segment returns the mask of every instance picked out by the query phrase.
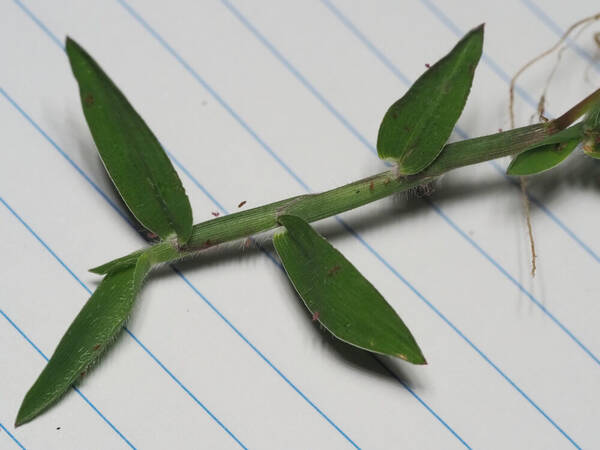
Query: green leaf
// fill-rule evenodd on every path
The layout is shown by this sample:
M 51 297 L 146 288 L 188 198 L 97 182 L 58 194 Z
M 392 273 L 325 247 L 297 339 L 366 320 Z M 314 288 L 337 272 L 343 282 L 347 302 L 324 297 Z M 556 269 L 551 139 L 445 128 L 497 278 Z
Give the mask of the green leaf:
M 475 69 L 482 53 L 484 28 L 483 24 L 468 33 L 449 53 L 425 72 L 411 87 L 405 95 L 391 106 L 385 115 L 379 129 L 377 147 L 380 158 L 397 161 L 399 174 L 408 175 L 419 173 L 432 163 L 440 153 L 463 109 L 471 87 Z
M 18 413 L 15 426 L 19 426 L 33 419 L 62 397 L 71 385 L 85 373 L 115 338 L 123 326 L 131 311 L 137 292 L 141 289 L 142 282 L 151 267 L 150 261 L 146 254 L 142 254 L 135 265 L 121 271 L 113 272 L 106 276 L 69 327 L 44 369 L 25 396 Z
M 586 155 L 596 159 L 600 159 L 600 102 L 598 102 L 592 106 L 584 118 L 583 123 L 583 134 L 584 138 L 583 143 L 583 150 Z
M 545 171 L 559 164 L 571 154 L 581 140 L 583 135 L 583 122 L 550 135 L 535 145 L 526 149 L 515 157 L 507 169 L 507 174 L 517 176 L 531 175 Z
M 536 174 L 552 168 L 560 163 L 572 153 L 581 140 L 579 138 L 567 142 L 543 145 L 524 152 L 516 156 L 508 167 L 507 172 L 508 175 L 522 176 Z
M 96 267 L 89 269 L 89 271 L 96 274 L 103 275 L 110 273 L 110 272 L 119 271 L 132 266 L 136 264 L 137 260 L 141 254 L 148 250 L 143 249 L 119 258 L 115 259 Z
M 102 160 L 113 182 L 130 210 L 143 226 L 164 239 L 176 234 L 180 244 L 186 243 L 191 234 L 192 224 L 192 214 L 190 204 L 181 182 L 168 157 L 152 132 L 116 86 L 87 52 L 72 39 L 67 38 L 66 49 L 74 75 L 78 82 L 84 114 Z
M 373 352 L 395 356 L 416 364 L 427 363 L 409 330 L 394 310 L 381 295 L 341 253 L 334 248 L 305 221 L 295 216 L 284 215 L 279 217 L 279 223 L 285 226 L 285 231 L 276 233 L 273 239 L 274 245 L 282 261 L 289 278 L 315 320 L 319 321 L 326 329 L 339 339 L 357 347 Z

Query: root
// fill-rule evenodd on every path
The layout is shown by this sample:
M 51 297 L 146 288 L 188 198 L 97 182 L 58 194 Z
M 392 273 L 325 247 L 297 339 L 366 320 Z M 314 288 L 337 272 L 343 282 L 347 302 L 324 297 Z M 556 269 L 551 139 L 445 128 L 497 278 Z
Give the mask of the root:
M 531 60 L 521 67 L 515 74 L 511 80 L 509 90 L 509 109 L 510 125 L 513 129 L 515 125 L 514 114 L 514 90 L 517 78 L 526 70 L 545 57 L 551 54 L 559 48 L 569 36 L 572 32 L 581 26 L 585 25 L 584 29 L 590 24 L 595 21 L 600 20 L 600 13 L 587 17 L 578 21 L 571 25 L 554 45 Z M 550 79 L 554 73 L 555 69 L 551 73 Z
M 510 125 L 511 129 L 515 127 L 514 106 L 514 90 L 517 78 L 526 70 L 542 59 L 559 49 L 556 62 L 546 81 L 544 88 L 539 100 L 537 109 L 538 119 L 540 122 L 549 120 L 545 117 L 545 106 L 547 95 L 547 91 L 559 65 L 564 51 L 567 47 L 562 45 L 572 32 L 579 28 L 579 30 L 575 36 L 575 40 L 589 25 L 600 19 L 600 13 L 593 15 L 580 20 L 571 25 L 554 45 L 534 58 L 529 61 L 518 70 L 511 80 L 509 90 L 509 111 Z M 531 219 L 531 210 L 526 188 L 526 179 L 522 176 L 520 179 L 521 193 L 527 226 L 531 252 L 531 275 L 535 278 L 536 268 L 536 256 L 535 244 Z M 596 42 L 600 47 L 600 33 L 593 35 Z
M 526 218 L 528 233 L 530 243 L 531 259 L 531 275 L 534 279 L 536 272 L 536 260 L 537 256 L 536 252 L 532 226 L 531 222 L 530 203 L 526 190 L 526 178 L 521 176 L 520 181 L 522 198 L 524 210 Z

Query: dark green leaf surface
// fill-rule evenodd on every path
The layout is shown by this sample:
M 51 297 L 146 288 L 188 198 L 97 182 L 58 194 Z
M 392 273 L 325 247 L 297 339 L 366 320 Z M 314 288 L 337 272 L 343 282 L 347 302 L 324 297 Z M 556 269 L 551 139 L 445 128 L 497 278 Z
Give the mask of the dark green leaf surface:
M 73 72 L 79 84 L 80 96 L 85 117 L 104 164 L 112 180 L 129 209 L 146 228 L 164 239 L 176 234 L 180 244 L 184 244 L 190 237 L 192 226 L 192 214 L 190 204 L 181 182 L 170 161 L 155 136 L 116 86 L 87 52 L 71 39 L 67 37 L 66 48 Z
M 296 216 L 284 215 L 278 220 L 287 230 L 275 234 L 273 242 L 288 275 L 296 290 L 312 314 L 314 320 L 318 320 L 324 327 L 336 337 L 348 343 L 372 352 L 395 356 L 416 364 L 426 364 L 425 359 L 409 330 L 397 314 L 381 295 L 341 253 L 334 248 L 307 223 Z
M 44 369 L 26 395 L 18 412 L 15 427 L 28 422 L 44 411 L 61 397 L 76 380 L 82 376 L 91 365 L 114 339 L 123 326 L 131 311 L 137 293 L 141 287 L 142 282 L 151 267 L 149 260 L 146 255 L 141 255 L 136 265 L 106 276 L 69 327 Z
M 560 163 L 572 153 L 580 141 L 580 139 L 575 139 L 568 142 L 544 145 L 524 152 L 515 157 L 507 169 L 507 174 L 511 175 L 520 176 L 536 174 L 552 168 Z
M 380 158 L 397 161 L 399 174 L 408 175 L 419 173 L 432 163 L 440 153 L 463 109 L 471 87 L 475 69 L 482 53 L 484 26 L 481 25 L 468 33 L 454 48 L 451 52 L 431 67 L 415 82 L 404 96 L 391 106 L 385 115 L 379 129 L 377 147 Z

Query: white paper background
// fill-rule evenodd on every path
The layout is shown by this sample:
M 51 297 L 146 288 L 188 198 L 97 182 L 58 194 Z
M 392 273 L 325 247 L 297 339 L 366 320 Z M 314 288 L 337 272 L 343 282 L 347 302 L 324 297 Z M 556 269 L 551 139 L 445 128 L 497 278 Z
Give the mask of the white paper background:
M 430 363 L 420 368 L 386 358 L 378 360 L 333 341 L 313 324 L 280 270 L 263 253 L 235 246 L 181 267 L 181 276 L 167 269 L 146 285 L 128 327 L 129 331 L 79 387 L 86 399 L 71 391 L 57 406 L 18 430 L 12 426 L 21 400 L 45 363 L 33 345 L 48 356 L 76 314 L 99 280 L 86 270 L 144 244 L 108 202 L 121 207 L 96 154 L 80 108 L 76 85 L 60 45 L 69 33 L 101 63 L 182 167 L 178 168 L 191 201 L 196 222 L 209 219 L 220 206 L 232 212 L 243 199 L 247 208 L 293 195 L 330 188 L 383 169 L 373 152 L 379 122 L 387 108 L 429 64 L 447 52 L 464 32 L 482 22 L 486 23 L 485 55 L 478 68 L 472 93 L 454 138 L 492 133 L 507 126 L 508 79 L 525 61 L 552 45 L 569 24 L 596 11 L 594 2 L 356 1 L 275 2 L 19 1 L 3 1 L 0 16 L 0 140 L 0 228 L 3 259 L 0 272 L 0 448 L 76 449 L 81 448 L 353 448 L 554 448 L 599 448 L 600 354 L 599 315 L 598 164 L 577 154 L 557 171 L 531 180 L 532 217 L 539 256 L 537 278 L 529 277 L 529 251 L 519 189 L 501 174 L 508 161 L 455 171 L 438 184 L 431 203 L 411 196 L 384 200 L 340 217 L 354 233 L 332 218 L 316 226 L 369 278 L 407 321 Z M 599 50 L 592 38 L 596 24 L 564 55 L 548 98 L 548 115 L 559 114 L 599 86 Z M 522 77 L 516 97 L 518 124 L 529 124 L 553 57 Z

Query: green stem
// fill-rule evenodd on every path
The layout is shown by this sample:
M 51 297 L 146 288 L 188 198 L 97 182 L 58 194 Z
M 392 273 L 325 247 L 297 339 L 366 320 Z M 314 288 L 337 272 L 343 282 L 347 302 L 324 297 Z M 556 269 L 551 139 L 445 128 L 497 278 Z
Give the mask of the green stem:
M 216 245 L 248 237 L 278 227 L 278 216 L 285 214 L 295 215 L 308 222 L 312 222 L 342 213 L 386 197 L 430 182 L 450 170 L 499 158 L 518 154 L 535 146 L 549 136 L 565 128 L 579 118 L 600 95 L 600 90 L 585 99 L 558 119 L 542 124 L 533 125 L 491 135 L 466 140 L 446 145 L 438 158 L 424 171 L 416 175 L 406 177 L 398 176 L 394 169 L 389 170 L 322 193 L 301 195 L 247 210 L 231 214 L 194 225 L 191 237 L 185 246 L 179 247 L 175 241 L 165 241 L 110 262 L 91 271 L 98 273 L 103 273 L 132 264 L 142 252 L 148 253 L 153 264 L 175 261 L 190 256 Z
M 545 124 L 538 124 L 489 136 L 467 140 L 447 145 L 436 161 L 426 171 L 413 176 L 401 177 L 392 169 L 319 194 L 310 194 L 294 197 L 245 211 L 232 214 L 195 225 L 190 240 L 183 250 L 186 254 L 218 244 L 242 238 L 277 227 L 277 217 L 282 214 L 290 214 L 300 217 L 308 222 L 314 222 L 364 205 L 388 196 L 428 183 L 449 170 L 505 156 L 519 153 L 541 141 L 551 134 L 552 128 Z

